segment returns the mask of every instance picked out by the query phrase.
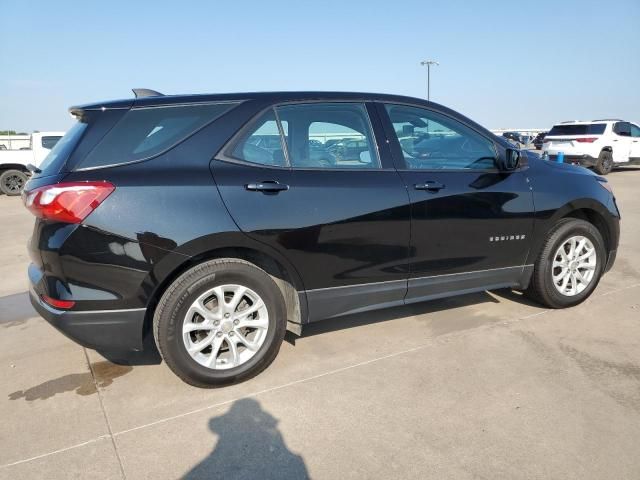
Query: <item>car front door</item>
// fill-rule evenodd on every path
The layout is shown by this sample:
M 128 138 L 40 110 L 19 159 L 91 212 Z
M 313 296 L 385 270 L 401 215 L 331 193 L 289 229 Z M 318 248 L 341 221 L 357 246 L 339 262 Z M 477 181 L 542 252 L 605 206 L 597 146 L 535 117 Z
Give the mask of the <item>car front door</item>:
M 518 285 L 522 277 L 534 220 L 533 197 L 525 167 L 508 172 L 498 170 L 496 160 L 496 145 L 491 137 L 449 114 L 419 106 L 392 104 L 379 104 L 378 108 L 387 132 L 398 168 L 410 195 L 412 212 L 410 274 L 407 302 L 436 297 L 455 292 L 473 291 L 482 288 L 498 288 Z
M 613 154 L 614 162 L 619 163 L 629 162 L 630 152 L 632 147 L 631 126 L 630 122 L 616 122 L 613 127 L 614 138 L 613 139 Z
M 281 105 L 268 109 L 239 134 L 212 163 L 212 170 L 222 198 L 239 228 L 248 235 L 276 250 L 293 264 L 303 280 L 311 321 L 378 307 L 402 304 L 407 288 L 410 223 L 410 206 L 406 189 L 394 166 L 387 143 L 377 144 L 374 131 L 381 131 L 374 107 L 361 102 L 314 102 Z M 365 143 L 364 150 L 356 155 L 346 150 L 337 156 L 326 144 L 337 136 Z M 252 138 L 258 135 L 281 135 L 282 148 L 271 151 L 256 145 Z

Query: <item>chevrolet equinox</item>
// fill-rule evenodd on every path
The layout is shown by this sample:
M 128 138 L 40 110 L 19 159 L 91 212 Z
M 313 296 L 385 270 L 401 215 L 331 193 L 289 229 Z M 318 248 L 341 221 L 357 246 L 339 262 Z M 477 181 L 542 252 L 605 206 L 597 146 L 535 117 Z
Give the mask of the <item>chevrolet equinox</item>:
M 299 335 L 307 324 L 338 316 L 478 291 L 512 287 L 551 308 L 569 307 L 585 301 L 614 262 L 619 236 L 619 212 L 607 180 L 582 167 L 546 161 L 499 138 L 471 120 L 443 106 L 415 98 L 382 94 L 297 92 L 165 96 L 152 90 L 138 89 L 135 98 L 71 107 L 77 122 L 56 145 L 26 185 L 22 200 L 36 218 L 30 243 L 30 300 L 41 316 L 77 343 L 101 351 L 141 350 L 145 336 L 151 335 L 169 369 L 190 384 L 202 387 L 220 386 L 251 378 L 275 359 L 287 330 Z

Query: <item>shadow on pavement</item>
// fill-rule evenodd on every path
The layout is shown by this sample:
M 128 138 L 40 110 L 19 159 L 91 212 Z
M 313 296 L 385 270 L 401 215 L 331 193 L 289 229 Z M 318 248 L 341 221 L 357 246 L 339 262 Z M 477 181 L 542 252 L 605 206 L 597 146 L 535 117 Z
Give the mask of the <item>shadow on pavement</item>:
M 302 457 L 290 451 L 277 427 L 278 420 L 262 409 L 259 403 L 253 399 L 244 399 L 234 402 L 227 414 L 212 418 L 209 422 L 209 429 L 218 436 L 218 440 L 212 452 L 202 461 L 182 477 L 187 480 L 206 479 L 259 479 L 263 480 L 274 479 L 308 479 L 309 475 Z
M 349 315 L 305 325 L 303 336 L 307 337 L 329 332 L 389 321 L 409 316 L 417 316 L 455 308 L 459 308 L 484 303 L 501 303 L 486 291 L 469 294 L 429 301 L 408 305 Z M 516 302 L 528 304 L 528 300 L 515 293 L 503 293 L 507 290 L 501 290 L 500 296 Z M 289 343 L 295 344 L 295 336 L 288 334 L 286 338 Z
M 25 323 L 30 318 L 40 318 L 31 305 L 29 299 L 27 292 L 26 292 L 0 297 L 0 327 L 7 328 L 17 326 Z
M 162 360 L 157 348 L 153 337 L 149 332 L 143 340 L 143 351 L 107 351 L 99 350 L 98 353 L 111 362 L 118 365 L 131 366 L 154 365 L 161 364 Z

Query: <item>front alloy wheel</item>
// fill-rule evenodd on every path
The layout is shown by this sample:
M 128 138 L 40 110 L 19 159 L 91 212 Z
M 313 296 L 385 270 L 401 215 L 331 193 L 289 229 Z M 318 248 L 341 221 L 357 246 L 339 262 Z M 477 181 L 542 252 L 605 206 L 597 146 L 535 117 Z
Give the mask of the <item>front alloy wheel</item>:
M 586 237 L 578 235 L 570 238 L 563 243 L 557 250 L 553 262 L 553 281 L 554 285 L 559 292 L 566 296 L 574 296 L 584 291 L 593 279 L 597 263 L 597 256 L 596 249 L 592 242 Z
M 548 237 L 535 263 L 531 280 L 528 288 L 525 293 L 533 299 L 551 308 L 563 308 L 575 305 L 585 300 L 595 289 L 603 272 L 606 261 L 606 252 L 605 243 L 599 230 L 592 224 L 584 220 L 575 218 L 564 218 L 559 221 L 549 233 Z

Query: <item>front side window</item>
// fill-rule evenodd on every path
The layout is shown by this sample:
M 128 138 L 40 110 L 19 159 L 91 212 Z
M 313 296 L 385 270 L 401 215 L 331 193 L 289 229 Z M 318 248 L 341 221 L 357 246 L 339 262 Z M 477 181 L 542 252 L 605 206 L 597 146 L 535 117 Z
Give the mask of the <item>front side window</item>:
M 408 169 L 419 169 L 432 170 L 451 169 L 455 170 L 466 169 L 494 169 L 496 155 L 493 143 L 483 136 L 455 120 L 432 111 L 416 107 L 386 104 L 386 107 Z
M 630 128 L 631 136 L 635 138 L 636 138 L 640 137 L 640 127 L 637 126 L 633 124 L 630 124 Z
M 366 108 L 362 103 L 312 103 L 280 106 L 276 108 L 279 120 L 287 125 L 286 142 L 289 160 L 292 168 L 342 168 L 346 169 L 381 168 Z

